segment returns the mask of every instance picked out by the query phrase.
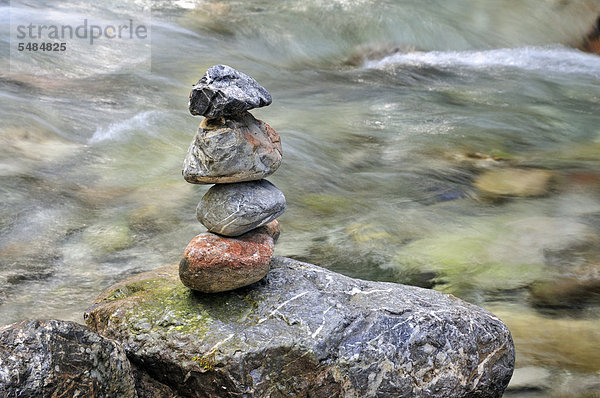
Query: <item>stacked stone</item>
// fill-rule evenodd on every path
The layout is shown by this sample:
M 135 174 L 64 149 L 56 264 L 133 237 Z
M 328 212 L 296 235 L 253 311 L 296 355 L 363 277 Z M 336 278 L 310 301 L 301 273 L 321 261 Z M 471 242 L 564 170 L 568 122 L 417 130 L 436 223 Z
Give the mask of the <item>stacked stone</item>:
M 208 190 L 197 207 L 197 219 L 210 231 L 196 236 L 187 247 L 179 267 L 180 278 L 184 285 L 194 290 L 209 293 L 231 290 L 254 283 L 263 278 L 269 270 L 274 245 L 279 235 L 279 224 L 276 219 L 286 210 L 285 197 L 280 190 L 264 178 L 275 172 L 281 163 L 282 157 L 280 138 L 277 132 L 266 123 L 253 117 L 248 111 L 255 108 L 269 105 L 272 101 L 269 93 L 252 78 L 226 65 L 217 65 L 210 68 L 190 92 L 189 109 L 191 114 L 205 116 L 191 144 L 183 165 L 183 177 L 187 182 L 195 184 L 216 184 Z

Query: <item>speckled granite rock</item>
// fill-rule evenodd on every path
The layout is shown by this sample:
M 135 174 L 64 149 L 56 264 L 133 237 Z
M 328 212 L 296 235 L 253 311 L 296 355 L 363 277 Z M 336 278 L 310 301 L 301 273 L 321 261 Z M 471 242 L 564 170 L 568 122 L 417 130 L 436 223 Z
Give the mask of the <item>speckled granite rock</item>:
M 116 343 L 98 335 L 84 326 L 71 322 L 52 320 L 30 320 L 17 323 L 0 328 L 0 396 L 5 397 L 92 397 L 113 397 L 118 398 L 137 397 L 131 366 L 122 347 Z
M 187 182 L 200 184 L 223 183 L 229 183 L 262 179 L 274 173 L 280 165 L 282 158 L 282 152 L 279 134 L 267 124 L 254 118 L 250 113 L 246 112 L 234 118 L 228 119 L 205 119 L 201 124 L 190 146 L 183 164 L 182 175 Z
M 236 289 L 256 282 L 263 278 L 268 272 L 276 238 L 279 234 L 279 223 L 274 219 L 270 224 L 253 230 L 236 238 L 225 237 L 210 233 L 202 233 L 193 238 L 184 251 L 184 257 L 179 264 L 179 275 L 183 284 L 192 289 L 206 293 L 213 293 Z
M 266 180 L 261 180 L 232 184 L 221 184 L 211 187 L 202 198 L 196 210 L 198 220 L 211 232 L 227 236 L 238 236 L 267 223 L 284 213 L 286 209 L 286 201 L 282 192 L 274 185 Z
M 500 397 L 510 379 L 514 364 L 514 347 L 509 331 L 499 319 L 487 311 L 440 292 L 390 283 L 367 282 L 346 277 L 313 265 L 275 256 L 271 264 L 271 270 L 263 281 L 248 287 L 216 295 L 194 293 L 180 284 L 177 266 L 170 266 L 136 276 L 106 290 L 88 311 L 86 316 L 88 325 L 103 335 L 121 341 L 131 359 L 157 379 L 187 397 L 286 397 L 295 396 L 328 397 Z
M 189 110 L 192 115 L 202 115 L 208 118 L 236 115 L 248 110 L 269 105 L 272 101 L 271 97 L 267 90 L 256 82 L 253 78 L 226 65 L 215 65 L 207 70 L 205 74 L 193 88 L 189 97 Z

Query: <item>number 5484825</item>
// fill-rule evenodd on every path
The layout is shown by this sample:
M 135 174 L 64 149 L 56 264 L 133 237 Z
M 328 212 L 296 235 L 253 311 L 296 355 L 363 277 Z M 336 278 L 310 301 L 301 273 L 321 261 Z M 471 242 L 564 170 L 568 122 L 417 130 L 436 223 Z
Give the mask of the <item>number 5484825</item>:
M 60 43 L 44 42 L 40 43 L 34 42 L 20 42 L 17 46 L 18 51 L 47 51 L 45 52 L 52 51 L 57 52 L 62 51 L 66 51 L 67 47 L 67 43 Z

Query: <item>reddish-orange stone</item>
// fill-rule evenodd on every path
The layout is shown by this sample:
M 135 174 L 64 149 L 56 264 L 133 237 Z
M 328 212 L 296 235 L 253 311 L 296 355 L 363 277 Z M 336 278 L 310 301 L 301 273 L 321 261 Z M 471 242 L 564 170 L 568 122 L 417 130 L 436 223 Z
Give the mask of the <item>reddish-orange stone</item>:
M 275 220 L 266 225 L 234 238 L 222 236 L 208 232 L 200 234 L 193 238 L 186 248 L 179 267 L 179 276 L 184 285 L 194 290 L 207 293 L 213 293 L 226 291 L 249 285 L 262 279 L 270 269 L 270 261 L 273 254 L 275 240 L 279 233 L 279 223 Z

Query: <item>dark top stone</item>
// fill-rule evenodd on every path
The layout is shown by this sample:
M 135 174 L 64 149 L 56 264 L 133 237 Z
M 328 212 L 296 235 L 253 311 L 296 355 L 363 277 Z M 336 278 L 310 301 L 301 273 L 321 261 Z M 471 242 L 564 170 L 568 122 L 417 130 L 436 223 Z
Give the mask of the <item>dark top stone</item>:
M 177 264 L 141 274 L 106 290 L 88 311 L 87 324 L 102 334 L 121 341 L 133 362 L 144 365 L 144 370 L 185 397 L 323 397 L 429 397 L 501 397 L 512 375 L 514 364 L 514 346 L 508 329 L 498 318 L 489 312 L 451 296 L 436 291 L 390 283 L 364 281 L 350 278 L 313 265 L 275 256 L 271 263 L 271 270 L 263 280 L 253 285 L 233 291 L 217 294 L 196 294 L 180 284 Z
M 210 68 L 193 88 L 189 97 L 189 110 L 192 115 L 201 115 L 211 119 L 223 116 L 236 115 L 248 110 L 269 105 L 272 101 L 271 97 L 267 90 L 256 82 L 253 78 L 226 65 L 217 65 Z
M 136 397 L 135 384 L 130 364 L 122 347 L 115 342 L 100 336 L 84 326 L 71 322 L 52 320 L 31 320 L 17 323 L 0 328 L 0 396 L 5 397 L 92 397 L 108 397 L 121 398 Z

